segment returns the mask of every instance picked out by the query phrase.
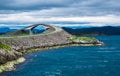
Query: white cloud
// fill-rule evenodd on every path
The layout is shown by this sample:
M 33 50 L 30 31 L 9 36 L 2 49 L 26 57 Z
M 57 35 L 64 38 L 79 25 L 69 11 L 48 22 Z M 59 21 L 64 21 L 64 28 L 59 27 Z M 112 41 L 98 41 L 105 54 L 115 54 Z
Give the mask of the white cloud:
M 98 23 L 106 23 L 111 24 L 115 23 L 116 24 L 120 24 L 120 16 L 111 15 L 101 16 L 85 16 L 71 17 L 51 17 L 53 16 L 49 17 L 45 17 L 39 16 L 39 11 L 37 14 L 36 12 L 32 13 L 34 12 L 30 13 L 29 13 L 23 12 L 25 13 L 10 14 L 3 14 L 1 15 L 0 13 L 0 22 L 5 23 L 6 22 L 21 23 L 32 23 L 32 22 L 36 23 L 40 23 L 41 21 L 41 23 L 52 22 L 62 22 L 60 23 L 65 22 L 75 22 L 75 23 L 79 22 L 83 22 Z M 38 16 L 34 16 L 35 13 L 36 15 L 38 14 Z

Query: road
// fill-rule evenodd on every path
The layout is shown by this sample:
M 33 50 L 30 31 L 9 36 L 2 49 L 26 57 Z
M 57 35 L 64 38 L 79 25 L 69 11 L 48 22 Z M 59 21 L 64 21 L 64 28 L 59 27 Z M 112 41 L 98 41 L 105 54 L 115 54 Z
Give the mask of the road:
M 45 35 L 54 34 L 54 33 L 62 31 L 62 28 L 52 25 L 44 24 L 34 24 L 35 26 L 42 25 L 48 27 L 50 28 L 48 29 L 55 29 L 47 32 L 46 33 L 47 30 L 41 34 L 36 34 L 30 35 L 18 36 L 10 36 L 6 37 L 8 36 L 2 37 L 0 37 L 1 39 L 4 38 L 12 38 L 23 37 L 27 37 L 36 36 Z M 29 27 L 28 25 L 28 28 L 32 26 L 34 25 L 30 25 Z M 19 29 L 21 30 L 25 29 L 24 27 L 23 29 Z M 26 26 L 26 28 L 27 28 L 27 27 Z

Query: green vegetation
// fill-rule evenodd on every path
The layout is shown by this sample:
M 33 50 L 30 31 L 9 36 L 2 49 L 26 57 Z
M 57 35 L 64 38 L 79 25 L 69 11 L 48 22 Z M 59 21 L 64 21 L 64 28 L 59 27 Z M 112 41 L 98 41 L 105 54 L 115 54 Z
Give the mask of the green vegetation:
M 67 39 L 71 41 L 72 41 L 76 40 L 81 41 L 79 40 L 86 41 L 96 40 L 96 38 L 88 37 L 84 37 L 74 36 L 70 38 Z
M 16 35 L 14 36 L 28 36 L 30 34 L 28 32 L 24 32 L 24 33 Z
M 10 46 L 6 44 L 0 42 L 0 49 L 4 49 L 4 50 L 8 51 L 12 50 Z

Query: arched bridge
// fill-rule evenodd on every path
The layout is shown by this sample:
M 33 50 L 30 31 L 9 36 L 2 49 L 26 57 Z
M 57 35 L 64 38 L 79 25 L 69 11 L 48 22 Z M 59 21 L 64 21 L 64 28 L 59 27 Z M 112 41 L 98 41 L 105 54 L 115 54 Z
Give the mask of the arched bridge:
M 29 30 L 29 34 L 32 35 L 33 34 L 32 31 L 34 28 L 41 25 L 46 27 L 46 30 L 42 33 L 44 34 L 49 33 L 57 29 L 55 28 L 57 27 L 46 24 L 35 24 L 28 26 L 19 30 L 14 31 L 7 33 L 1 36 L 6 37 L 14 36 L 22 34 L 26 32 L 25 30 Z

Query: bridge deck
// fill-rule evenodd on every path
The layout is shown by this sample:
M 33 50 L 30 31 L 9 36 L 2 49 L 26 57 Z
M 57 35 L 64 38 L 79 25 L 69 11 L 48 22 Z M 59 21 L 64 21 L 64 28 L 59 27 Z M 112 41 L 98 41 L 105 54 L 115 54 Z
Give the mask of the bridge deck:
M 54 30 L 56 29 L 52 26 L 47 24 L 34 24 L 29 26 L 28 26 L 19 30 L 10 32 L 3 35 L 1 36 L 6 37 L 7 37 L 19 35 L 25 33 L 25 30 L 28 29 L 29 29 L 30 33 L 29 31 L 29 34 L 32 34 L 32 30 L 36 27 L 41 25 L 46 27 L 46 30 L 42 33 L 46 34 L 44 33 L 49 33 L 53 31 Z

